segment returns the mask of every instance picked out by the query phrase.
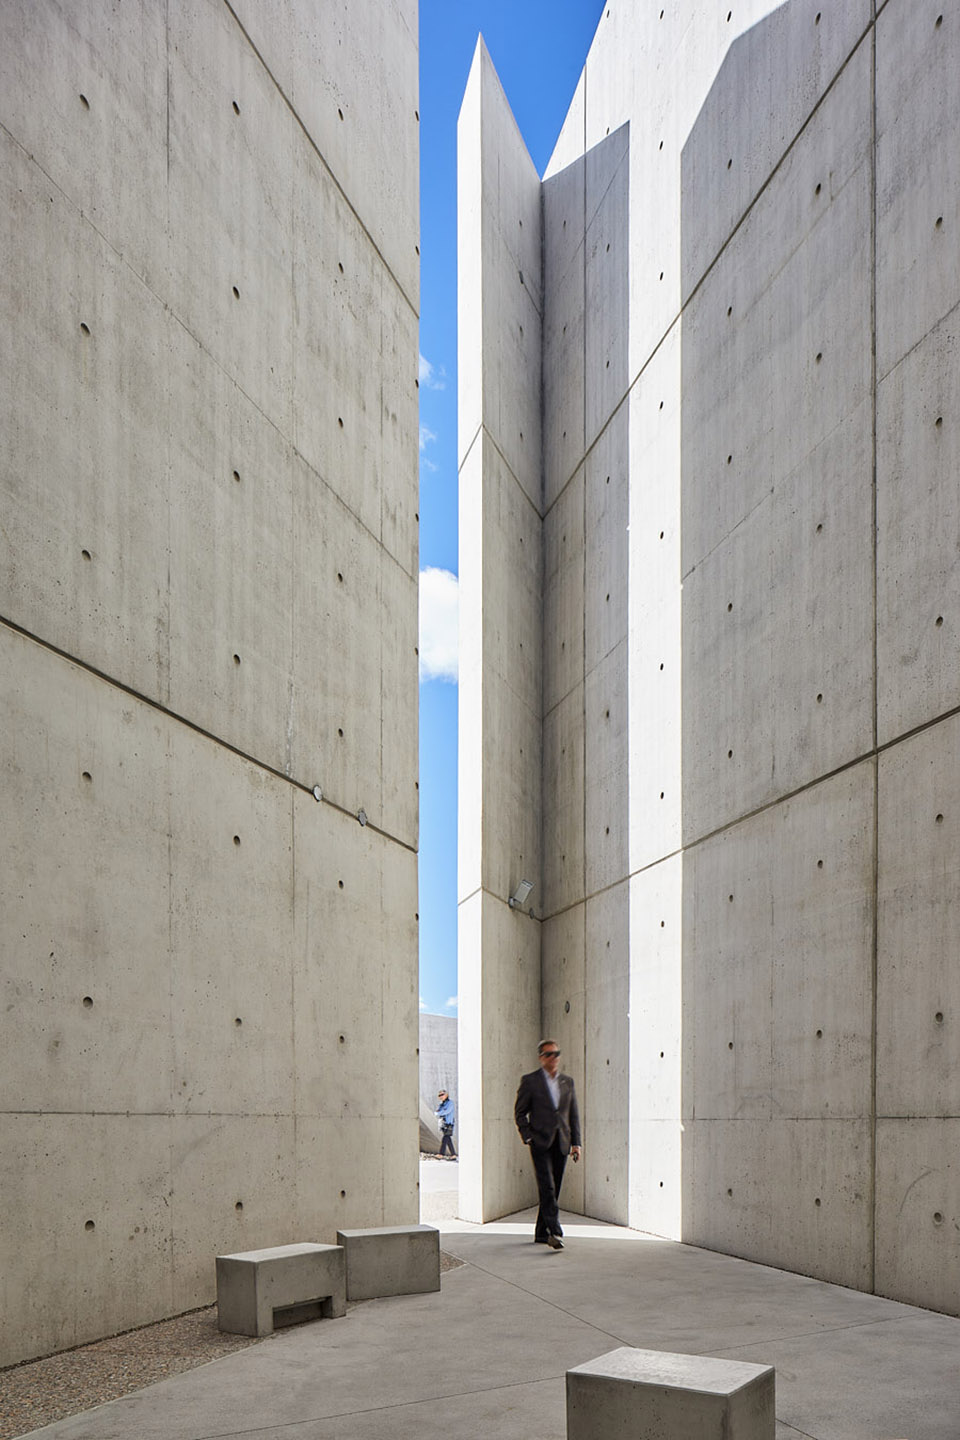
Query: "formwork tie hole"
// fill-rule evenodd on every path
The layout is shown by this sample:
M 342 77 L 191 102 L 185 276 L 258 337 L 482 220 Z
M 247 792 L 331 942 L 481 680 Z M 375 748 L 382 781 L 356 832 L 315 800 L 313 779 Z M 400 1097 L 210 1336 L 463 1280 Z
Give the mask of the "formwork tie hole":
M 232 107 L 236 115 L 240 115 L 240 107 L 235 99 L 232 103 Z
M 935 624 L 936 628 L 942 627 L 943 623 L 943 617 L 939 615 L 936 619 Z
M 235 846 L 241 846 L 241 837 L 236 833 L 233 837 L 233 842 Z
M 85 1223 L 85 1230 L 89 1232 L 95 1230 L 95 1222 L 89 1218 Z
M 936 824 L 942 824 L 944 817 L 942 813 L 938 813 L 936 816 Z
M 82 1001 L 83 1007 L 88 1009 L 93 1008 L 94 1003 L 92 997 L 88 996 L 84 996 Z

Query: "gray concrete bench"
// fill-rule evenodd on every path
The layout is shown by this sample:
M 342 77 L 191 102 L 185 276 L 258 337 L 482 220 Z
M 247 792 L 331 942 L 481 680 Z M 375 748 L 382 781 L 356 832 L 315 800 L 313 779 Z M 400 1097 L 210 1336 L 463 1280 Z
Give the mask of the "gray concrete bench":
M 272 1333 L 276 1322 L 325 1317 L 342 1317 L 346 1312 L 345 1254 L 340 1245 L 302 1243 L 216 1257 L 218 1320 L 220 1331 L 260 1336 Z
M 338 1243 L 343 1246 L 346 1257 L 346 1291 L 348 1300 L 356 1300 L 437 1291 L 440 1287 L 439 1231 L 426 1225 L 401 1226 L 344 1230 L 336 1232 Z
M 695 1355 L 676 1354 L 623 1347 L 567 1372 L 567 1440 L 603 1440 L 614 1434 L 628 1440 L 655 1435 L 665 1440 L 775 1440 L 775 1372 L 773 1367 Z

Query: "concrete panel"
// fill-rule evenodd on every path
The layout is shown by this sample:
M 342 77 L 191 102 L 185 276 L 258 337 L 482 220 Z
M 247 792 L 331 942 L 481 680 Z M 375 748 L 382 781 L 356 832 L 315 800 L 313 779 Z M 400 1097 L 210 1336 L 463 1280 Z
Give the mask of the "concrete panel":
M 520 1075 L 535 1067 L 541 999 L 539 923 L 488 895 L 483 896 L 483 1037 L 481 1082 L 485 1090 L 482 1130 L 484 1219 L 520 1209 L 531 1203 L 536 1192 L 532 1168 L 513 1121 L 514 1105 Z M 461 1094 L 465 1075 L 461 1067 Z
M 507 682 L 491 673 L 484 684 L 484 743 L 485 749 L 483 819 L 484 849 L 482 877 L 484 888 L 505 903 L 523 877 L 531 881 L 536 887 L 527 904 L 542 915 L 546 901 L 545 882 L 541 876 L 541 780 L 539 758 L 540 726 L 538 711 L 526 709 Z
M 416 995 L 391 993 L 393 957 L 416 943 L 416 880 L 413 856 L 406 861 L 406 885 L 398 886 L 403 858 L 395 844 L 351 816 L 335 814 L 306 795 L 297 801 L 294 817 L 295 885 L 298 898 L 293 972 L 294 1044 L 297 1060 L 297 1106 L 302 1112 L 343 1120 L 405 1114 L 411 1108 L 400 1087 L 416 1089 Z M 385 1042 L 381 1053 L 369 1052 L 370 1020 Z M 403 1059 L 401 1072 L 394 1072 L 393 1048 Z M 390 891 L 387 876 L 396 871 Z
M 955 312 L 924 337 L 880 383 L 877 394 L 877 632 L 878 738 L 882 744 L 960 704 L 957 661 L 960 654 L 960 571 L 956 541 L 960 519 L 955 477 L 960 469 L 960 415 L 956 404 L 960 386 L 960 360 L 957 353 L 960 319 Z
M 869 1111 L 872 1084 L 873 852 L 873 764 L 867 762 L 719 835 L 684 855 L 684 1117 L 858 1117 Z
M 621 402 L 629 386 L 629 164 L 628 127 L 623 127 L 586 153 L 586 235 L 584 253 L 584 418 L 585 442 L 589 448 Z
M 629 861 L 631 872 L 676 850 L 681 842 L 682 788 L 680 515 L 681 505 L 681 363 L 680 326 L 675 326 L 633 387 L 630 398 L 630 443 L 628 611 L 629 759 L 630 808 Z
M 579 685 L 544 717 L 542 729 L 543 801 L 542 841 L 543 913 L 548 916 L 584 898 L 584 687 Z
M 812 452 L 683 582 L 683 834 L 689 841 L 855 758 L 872 744 L 872 530 L 870 406 L 866 404 Z
M 956 1240 L 960 1219 L 960 1176 L 956 1159 L 960 1125 L 956 1118 L 913 1118 L 879 1118 L 877 1131 L 876 1293 L 954 1315 L 956 1310 L 960 1268 Z
M 317 482 L 271 423 L 186 330 L 172 326 L 168 375 L 170 415 L 178 420 L 167 447 L 169 514 L 165 517 L 163 558 L 169 587 L 169 621 L 157 636 L 166 646 L 163 702 L 201 727 L 281 771 L 291 772 L 289 711 L 294 680 L 293 634 L 290 619 L 295 559 L 294 493 Z M 145 534 L 142 543 L 157 545 L 155 537 Z
M 584 665 L 587 672 L 591 671 L 625 639 L 628 629 L 629 475 L 630 471 L 629 404 L 624 402 L 607 424 L 587 458 L 585 469 L 585 544 Z
M 628 787 L 627 644 L 625 639 L 587 675 L 584 688 L 584 863 L 585 891 L 588 896 L 626 877 L 628 873 Z
M 419 142 L 417 0 L 338 0 L 318 14 L 313 5 L 283 3 L 279 0 L 239 0 L 233 8 L 281 93 L 358 215 L 369 238 L 396 277 L 413 311 L 419 309 L 418 180 Z
M 144 0 L 114 8 L 90 8 L 79 26 L 69 10 L 49 0 L 5 4 L 0 15 L 0 124 L 34 162 L 55 192 L 46 202 L 84 214 L 100 235 L 109 236 L 118 254 L 155 293 L 163 294 L 166 263 L 167 181 L 167 18 L 164 10 Z
M 167 195 L 171 294 L 178 319 L 250 398 L 289 435 L 292 421 L 292 367 L 295 302 L 291 280 L 295 166 L 289 158 L 307 144 L 293 115 L 226 6 L 174 0 L 168 11 Z
M 629 1225 L 676 1239 L 681 1234 L 682 1173 L 681 1074 L 684 1034 L 682 1002 L 683 906 L 683 859 L 678 855 L 631 877 L 629 906 L 630 946 L 628 1009 L 629 1021 Z
M 871 1128 L 869 1120 L 762 1119 L 686 1120 L 684 1127 L 684 1209 L 683 1240 L 863 1290 L 870 1287 L 872 1236 L 872 1193 Z
M 958 291 L 955 238 L 960 226 L 960 161 L 955 140 L 960 120 L 960 100 L 954 80 L 960 60 L 960 32 L 948 9 L 932 0 L 892 0 L 878 16 L 876 28 L 877 190 L 877 366 L 881 379 L 958 304 Z
M 483 827 L 484 736 L 483 731 L 484 634 L 483 623 L 483 446 L 477 441 L 459 470 L 458 702 L 458 902 L 476 892 L 481 883 Z M 460 313 L 460 333 L 463 337 L 463 309 Z M 465 392 L 460 390 L 461 404 Z
M 683 474 L 702 476 L 698 503 L 684 494 L 683 570 L 686 576 L 847 418 L 861 409 L 870 389 L 870 276 L 869 52 L 864 50 L 843 76 L 762 196 L 692 302 L 683 326 Z M 853 106 L 856 129 L 851 134 L 834 111 Z
M 960 1083 L 956 1063 L 956 1028 L 960 1019 L 960 980 L 955 962 L 960 935 L 960 869 L 957 846 L 960 788 L 956 759 L 960 723 L 956 715 L 885 752 L 879 759 L 877 1026 L 877 1109 L 883 1117 L 950 1117 L 960 1110 Z
M 629 1092 L 629 886 L 625 881 L 586 901 L 584 1082 L 581 1109 L 585 1137 L 589 1136 L 589 1148 L 584 1149 L 585 1212 L 598 1218 L 626 1224 L 628 1210 L 629 1110 L 623 1099 Z
M 585 354 L 584 257 L 586 161 L 581 159 L 543 183 L 543 258 L 544 280 L 543 319 L 543 444 L 544 504 L 552 505 L 581 460 L 585 450 L 584 417 L 584 358 Z
M 179 728 L 170 737 L 169 813 L 170 959 L 169 978 L 173 1060 L 171 1078 L 173 1110 L 230 1114 L 290 1114 L 294 1103 L 294 1060 L 290 1005 L 293 917 L 291 795 L 286 783 Z
M 458 1122 L 460 1143 L 458 1147 L 459 1216 L 479 1223 L 483 1212 L 483 1173 L 486 1159 L 483 1143 L 484 1092 L 482 1074 L 478 1073 L 477 1057 L 483 1055 L 483 895 L 479 885 L 470 895 L 459 899 L 457 917 L 458 970 Z M 459 793 L 459 814 L 463 825 L 463 789 Z M 463 1136 L 469 1137 L 467 1145 L 463 1144 Z
M 295 403 L 294 439 L 298 449 L 375 536 L 379 537 L 381 510 L 380 486 L 383 472 L 382 377 L 386 370 L 381 349 L 385 332 L 392 339 L 405 303 L 379 258 L 366 245 L 357 219 L 311 151 L 306 148 L 299 152 L 293 244 L 292 286 L 297 308 L 295 335 L 297 363 L 290 380 Z
M 292 702 L 290 724 L 292 772 L 309 785 L 319 783 L 325 795 L 355 815 L 362 807 L 379 824 L 382 750 L 380 702 L 384 682 L 380 606 L 370 600 L 382 590 L 384 569 L 390 562 L 382 556 L 377 541 L 309 471 L 302 471 L 294 499 L 293 634 L 294 673 L 303 679 Z
M 4 419 L 0 470 L 5 521 L 0 547 L 0 605 L 3 615 L 45 640 L 147 693 L 165 695 L 167 666 L 167 423 L 165 382 L 155 382 L 170 361 L 173 327 L 161 304 L 7 134 L 0 135 L 0 185 L 4 215 L 0 291 L 9 354 L 18 362 L 5 366 L 0 398 Z M 103 489 L 105 467 L 110 476 L 136 476 L 138 483 Z
M 405 1153 L 399 1173 L 390 1170 L 390 1163 L 402 1159 L 391 1131 L 394 1123 L 370 1115 L 337 1119 L 307 1114 L 296 1117 L 297 1234 L 307 1234 L 317 1243 L 334 1243 L 337 1230 L 358 1221 L 364 1226 L 417 1222 L 419 1205 L 414 1174 L 411 1178 L 411 1157 L 415 1171 L 417 1148 L 417 1120 L 397 1131 Z
M 546 714 L 582 681 L 584 672 L 584 597 L 585 541 L 584 477 L 582 469 L 572 479 L 545 516 L 543 524 L 543 709 Z
M 869 0 L 856 0 L 825 13 L 816 0 L 796 0 L 780 5 L 733 42 L 702 106 L 683 154 L 684 192 L 698 196 L 699 224 L 684 231 L 683 296 L 687 298 L 830 87 L 873 19 Z M 833 128 L 849 137 L 856 124 L 850 109 L 844 110 L 844 123 Z M 861 64 L 870 60 L 870 41 L 860 47 Z M 864 105 L 870 102 L 869 84 L 858 97 Z M 848 76 L 843 75 L 835 90 L 841 91 Z M 826 108 L 836 101 L 835 93 L 829 94 Z
M 19 1038 L 8 1037 L 10 1061 L 4 1071 L 4 1110 L 74 1112 L 79 1095 L 92 1110 L 166 1112 L 170 1107 L 172 1054 L 169 956 L 170 877 L 168 852 L 170 828 L 166 752 L 171 727 L 162 717 L 22 636 L 0 628 L 0 670 L 9 680 L 0 693 L 0 752 L 6 814 L 4 903 L 2 907 L 3 1007 Z M 144 875 L 155 877 L 145 892 Z
M 0 1343 L 7 1363 L 78 1345 L 128 1326 L 148 1323 L 176 1309 L 170 1216 L 170 1119 L 166 1116 L 15 1114 L 0 1115 L 0 1141 L 5 1159 L 0 1176 L 0 1199 L 5 1217 L 17 1217 L 16 1241 L 5 1243 L 4 1286 L 8 1300 L 0 1315 Z M 53 1274 L 53 1283 L 42 1282 L 46 1272 Z
M 380 632 L 379 754 L 364 779 L 364 791 L 372 780 L 379 826 L 405 845 L 415 849 L 418 842 L 419 691 L 418 686 L 418 578 L 384 554 L 381 565 L 379 610 L 375 618 L 366 613 L 364 629 Z
M 483 422 L 483 260 L 482 108 L 481 104 L 485 47 L 480 36 L 477 43 L 460 110 L 457 129 L 457 275 L 458 279 L 457 376 L 458 400 L 458 467 L 462 467 Z
M 295 1122 L 291 1115 L 243 1116 L 235 1113 L 173 1117 L 170 1130 L 170 1220 L 176 1308 L 181 1311 L 212 1303 L 216 1292 L 215 1258 L 225 1245 L 231 1251 L 289 1242 L 296 1236 Z

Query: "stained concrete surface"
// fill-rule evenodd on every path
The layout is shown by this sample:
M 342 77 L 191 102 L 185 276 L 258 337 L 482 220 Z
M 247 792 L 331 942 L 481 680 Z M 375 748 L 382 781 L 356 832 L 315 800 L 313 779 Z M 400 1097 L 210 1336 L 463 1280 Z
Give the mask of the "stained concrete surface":
M 350 1307 L 347 1317 L 282 1331 L 262 1344 L 34 1433 L 52 1440 L 197 1440 L 284 1436 L 286 1440 L 378 1440 L 382 1437 L 522 1437 L 565 1433 L 564 1372 L 621 1345 L 773 1363 L 777 1371 L 777 1440 L 957 1440 L 960 1406 L 956 1386 L 960 1320 L 564 1213 L 566 1249 L 557 1253 L 532 1245 L 532 1210 L 483 1227 L 455 1221 L 442 1226 L 441 1248 L 466 1263 L 443 1274 L 441 1293 L 377 1300 Z

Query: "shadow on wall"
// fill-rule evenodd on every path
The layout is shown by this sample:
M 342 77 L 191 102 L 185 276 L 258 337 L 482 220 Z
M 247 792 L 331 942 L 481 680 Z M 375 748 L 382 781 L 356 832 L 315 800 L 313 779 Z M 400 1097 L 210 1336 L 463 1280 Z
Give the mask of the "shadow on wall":
M 564 1068 L 576 1079 L 587 1144 L 581 1166 L 568 1168 L 564 1180 L 563 1207 L 611 1220 L 626 1216 L 628 1180 L 628 1015 L 629 985 L 628 722 L 627 689 L 629 526 L 629 125 L 623 125 L 574 163 L 543 182 L 544 252 L 544 467 L 543 848 L 544 920 L 541 932 L 542 1032 L 560 1041 Z
M 873 414 L 873 39 L 846 9 L 790 0 L 732 44 L 682 153 L 681 575 L 682 581 L 682 1101 L 683 1239 L 862 1289 L 873 1288 L 872 1053 L 875 821 Z

